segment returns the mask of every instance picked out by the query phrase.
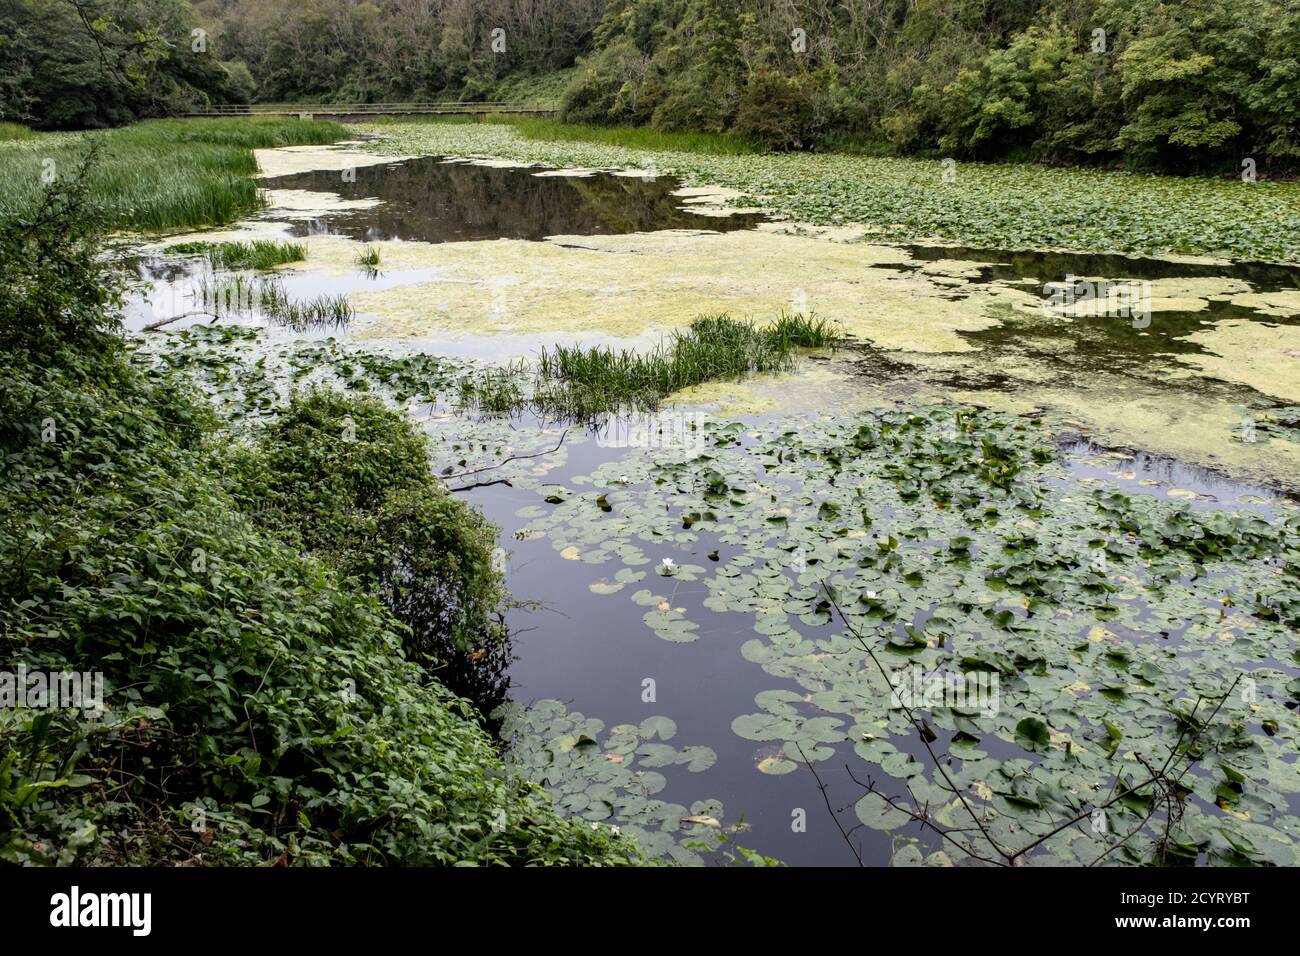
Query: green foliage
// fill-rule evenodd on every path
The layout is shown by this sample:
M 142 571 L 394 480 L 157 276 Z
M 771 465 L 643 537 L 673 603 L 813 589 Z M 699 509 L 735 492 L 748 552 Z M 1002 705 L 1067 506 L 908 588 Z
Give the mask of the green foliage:
M 1021 4 L 914 4 L 891 15 L 882 8 L 845 9 L 817 2 L 807 11 L 799 39 L 784 13 L 759 3 L 721 4 L 706 0 L 615 0 L 607 5 L 591 54 L 582 60 L 563 101 L 563 118 L 586 123 L 646 123 L 669 130 L 734 131 L 770 149 L 812 148 L 826 141 L 878 140 L 883 131 L 897 150 L 969 158 L 1044 158 L 1170 167 L 1231 168 L 1242 154 L 1286 168 L 1298 156 L 1295 53 L 1300 35 L 1300 11 L 1283 0 L 1036 0 Z
M 81 375 L 80 357 L 113 350 L 119 326 L 115 318 L 123 286 L 121 275 L 104 268 L 96 259 L 102 224 L 91 200 L 90 155 L 65 190 L 45 190 L 28 213 L 0 224 L 0 289 L 0 350 L 16 365 L 47 363 L 67 369 L 69 374 Z
M 196 44 L 192 32 L 197 26 L 192 7 L 182 0 L 0 0 L 0 91 L 0 118 L 31 122 L 45 129 L 60 129 L 113 126 L 146 116 L 159 116 L 216 102 L 239 101 L 252 78 L 226 69 L 206 42 Z
M 627 405 L 654 407 L 662 397 L 684 388 L 717 379 L 735 379 L 750 373 L 785 370 L 792 365 L 794 347 L 826 347 L 840 341 L 831 324 L 814 317 L 784 316 L 771 326 L 760 328 L 751 323 L 719 315 L 699 317 L 685 330 L 675 330 L 668 342 L 646 352 L 606 347 L 558 346 L 540 353 L 538 401 L 581 417 Z
M 503 76 L 493 84 L 476 89 L 463 91 L 452 99 L 480 99 L 484 101 L 548 108 L 552 108 L 558 103 L 573 77 L 574 69 L 569 68 L 537 73 L 514 73 Z
M 280 265 L 304 260 L 307 254 L 305 245 L 298 243 L 283 243 L 270 240 L 257 239 L 247 243 L 230 241 L 214 243 L 197 241 L 177 244 L 167 247 L 164 252 L 170 254 L 201 255 L 206 258 L 213 269 L 247 269 L 268 270 Z
M 543 141 L 596 143 L 635 149 L 670 150 L 715 155 L 746 155 L 757 151 L 751 144 L 735 135 L 727 133 L 671 132 L 648 127 L 582 125 L 532 117 L 490 115 L 485 118 L 485 122 L 512 126 L 528 139 Z
M 817 142 L 826 123 L 813 78 L 805 74 L 788 76 L 772 69 L 760 69 L 751 75 L 742 95 L 734 126 L 736 134 L 769 150 L 804 149 Z
M 129 364 L 113 307 L 93 280 L 115 287 L 76 192 L 44 198 L 39 221 L 0 223 L 8 368 L 0 397 L 0 449 L 6 463 L 0 493 L 0 643 L 5 661 L 33 669 L 102 672 L 105 711 L 7 709 L 0 717 L 0 858 L 17 863 L 621 863 L 637 858 L 631 843 L 557 818 L 544 794 L 508 771 L 466 702 L 452 695 L 402 650 L 413 631 L 390 612 L 417 586 L 402 576 L 390 592 L 368 597 L 366 585 L 399 567 L 415 575 L 478 574 L 464 583 L 437 577 L 433 594 L 462 602 L 427 619 L 469 633 L 494 599 L 495 575 L 465 565 L 484 556 L 486 527 L 468 515 L 445 497 L 426 507 L 417 499 L 429 482 L 422 444 L 397 414 L 330 395 L 306 396 L 262 443 L 235 452 L 182 381 Z M 352 455 L 324 436 L 350 415 L 367 457 Z M 265 502 L 230 484 L 236 469 L 263 485 Z M 14 263 L 35 241 L 52 256 Z M 337 471 L 320 485 L 322 463 Z
M 40 201 L 46 181 L 70 176 L 81 164 L 88 148 L 98 148 L 98 159 L 90 173 L 91 195 L 110 226 L 145 231 L 158 231 L 231 222 L 264 204 L 256 182 L 249 177 L 258 170 L 252 149 L 331 142 L 347 137 L 345 127 L 329 122 L 271 118 L 244 118 L 224 120 L 155 120 L 112 131 L 63 136 L 46 136 L 0 144 L 0 172 L 9 186 L 0 196 L 0 219 L 23 214 Z
M 1134 164 L 1181 168 L 1219 163 L 1231 170 L 1234 154 L 1254 154 L 1262 164 L 1268 157 L 1288 165 L 1298 154 L 1293 59 L 1280 59 L 1282 48 L 1293 50 L 1300 20 L 1294 9 L 1264 0 L 1180 0 L 1176 3 L 1106 0 L 1094 4 L 1083 24 L 1056 15 L 1049 3 L 1037 23 L 1011 37 L 1006 47 L 992 49 L 945 82 L 928 78 L 914 88 L 908 104 L 886 122 L 900 146 L 909 149 L 937 148 L 960 157 L 993 157 L 1019 153 L 1070 159 L 1115 157 Z
M 265 102 L 389 102 L 438 99 L 507 100 L 557 99 L 560 87 L 599 18 L 598 5 L 570 2 L 548 3 L 543 12 L 508 0 L 477 0 L 472 5 L 450 0 L 429 0 L 413 6 L 408 0 L 320 0 L 304 5 L 268 5 L 260 0 L 227 0 L 211 25 L 220 56 L 245 63 L 258 84 L 258 98 Z M 503 30 L 504 47 L 493 48 L 493 30 Z
M 478 513 L 455 499 L 432 476 L 424 439 L 404 416 L 372 398 L 350 398 L 331 390 L 315 390 L 295 396 L 283 413 L 259 434 L 257 444 L 239 455 L 231 478 L 230 493 L 263 525 L 346 575 L 357 577 L 408 628 L 404 641 L 407 657 L 432 670 L 457 652 L 473 651 L 499 643 L 505 635 L 496 613 L 505 597 L 492 555 L 497 533 Z

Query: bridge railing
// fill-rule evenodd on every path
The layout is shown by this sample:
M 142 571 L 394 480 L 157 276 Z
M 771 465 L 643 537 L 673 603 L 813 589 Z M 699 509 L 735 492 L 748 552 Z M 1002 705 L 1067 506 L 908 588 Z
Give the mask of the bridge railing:
M 452 113 L 525 112 L 549 113 L 556 111 L 556 107 L 498 101 L 447 101 L 443 102 L 335 103 L 289 104 L 219 104 L 184 114 L 191 116 L 328 114 L 375 114 Z

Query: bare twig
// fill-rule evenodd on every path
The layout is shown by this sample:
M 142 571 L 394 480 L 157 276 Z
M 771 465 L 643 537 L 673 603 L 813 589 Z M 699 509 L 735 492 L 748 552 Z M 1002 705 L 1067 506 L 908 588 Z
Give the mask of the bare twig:
M 860 851 L 852 842 L 840 822 L 838 815 L 833 809 L 827 794 L 827 787 L 821 780 L 815 768 L 805 755 L 801 746 L 796 741 L 796 747 L 808 768 L 812 773 L 826 805 L 827 809 L 846 843 L 855 857 L 859 867 L 863 867 L 864 863 Z
M 508 479 L 503 478 L 490 481 L 472 483 L 467 485 L 446 489 L 450 492 L 454 493 L 467 491 L 476 488 L 498 485 L 504 485 L 513 487 L 512 482 Z
M 864 784 L 849 773 L 851 779 L 870 793 L 877 795 L 890 806 L 929 828 L 973 858 L 996 865 L 1015 866 L 1022 857 L 1056 835 L 1078 824 L 1099 810 L 1104 810 L 1128 796 L 1155 784 L 1161 792 L 1152 795 L 1151 808 L 1138 825 L 1089 864 L 1094 866 L 1142 830 L 1163 801 L 1166 811 L 1166 824 L 1163 842 L 1167 846 L 1170 839 L 1170 827 L 1174 817 L 1178 785 L 1196 762 L 1195 758 L 1190 759 L 1176 778 L 1170 779 L 1169 772 L 1177 757 L 1199 739 L 1212 722 L 1241 679 L 1239 674 L 1205 721 L 1196 726 L 1195 717 L 1203 698 L 1197 699 L 1163 765 L 1157 770 L 1139 758 L 1149 775 L 1139 783 L 1121 785 L 1117 774 L 1107 799 L 1101 804 L 1083 810 L 1053 827 L 1027 844 L 1013 851 L 1005 849 L 994 840 L 960 788 L 949 777 L 923 729 L 923 725 L 901 698 L 899 703 L 946 784 L 945 789 L 954 794 L 988 844 L 1003 858 L 994 859 L 972 852 L 971 848 L 950 835 L 956 832 L 970 832 L 966 829 L 938 827 L 927 812 L 921 812 L 901 804 L 878 790 L 871 780 Z M 890 675 L 863 637 L 844 615 L 830 587 L 823 583 L 827 598 L 847 630 L 865 651 L 888 683 Z
M 916 730 L 921 741 L 950 790 L 958 799 L 987 842 L 1001 855 L 1005 857 L 1006 853 L 988 831 L 983 822 L 970 805 L 964 793 L 951 779 L 931 745 L 918 720 L 900 696 L 899 703 L 909 721 Z M 848 621 L 837 601 L 831 588 L 823 583 L 823 588 L 831 605 L 848 631 L 857 641 L 870 658 L 888 685 L 890 681 L 889 673 L 874 652 L 854 626 Z
M 567 427 L 562 433 L 559 440 L 554 448 L 526 455 L 513 455 L 496 464 L 485 466 L 459 473 L 447 474 L 440 476 L 445 481 L 457 478 L 474 476 L 486 471 L 498 469 L 513 461 L 536 458 L 551 454 L 559 450 L 567 436 Z M 476 487 L 477 485 L 465 486 L 468 487 Z
M 141 332 L 148 332 L 155 331 L 163 327 L 181 319 L 201 315 L 208 315 L 213 316 L 214 321 L 219 317 L 217 314 L 205 309 L 199 309 L 186 312 L 164 319 L 146 325 L 141 328 Z

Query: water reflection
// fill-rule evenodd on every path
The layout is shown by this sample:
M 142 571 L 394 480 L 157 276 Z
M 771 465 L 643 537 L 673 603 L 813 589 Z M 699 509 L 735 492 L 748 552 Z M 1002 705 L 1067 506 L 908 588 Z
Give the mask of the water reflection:
M 646 178 L 600 173 L 577 175 L 537 175 L 543 167 L 502 167 L 450 162 L 435 156 L 348 170 L 349 181 L 338 171 L 313 171 L 266 179 L 267 188 L 332 193 L 346 200 L 380 199 L 372 208 L 340 211 L 293 224 L 293 235 L 339 235 L 362 241 L 406 240 L 436 242 L 508 239 L 540 240 L 548 236 L 616 234 L 667 229 L 704 229 L 722 231 L 750 228 L 763 217 L 757 215 L 709 216 L 682 209 L 683 198 L 672 194 L 681 183 L 673 177 Z

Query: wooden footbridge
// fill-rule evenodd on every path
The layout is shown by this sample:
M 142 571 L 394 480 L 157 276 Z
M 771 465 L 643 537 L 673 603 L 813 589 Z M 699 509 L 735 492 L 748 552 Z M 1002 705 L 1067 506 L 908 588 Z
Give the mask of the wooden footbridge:
M 552 115 L 558 112 L 557 106 L 502 102 L 426 102 L 422 103 L 324 103 L 302 104 L 226 104 L 212 106 L 204 110 L 188 112 L 182 115 L 193 117 L 285 116 L 342 120 L 357 120 L 381 116 L 414 116 L 512 114 Z

